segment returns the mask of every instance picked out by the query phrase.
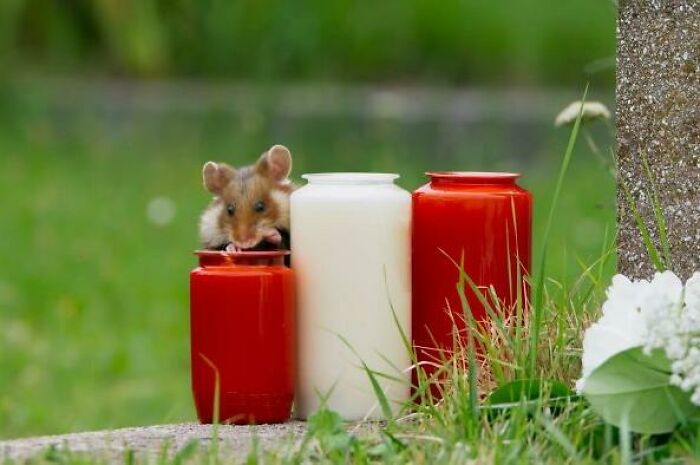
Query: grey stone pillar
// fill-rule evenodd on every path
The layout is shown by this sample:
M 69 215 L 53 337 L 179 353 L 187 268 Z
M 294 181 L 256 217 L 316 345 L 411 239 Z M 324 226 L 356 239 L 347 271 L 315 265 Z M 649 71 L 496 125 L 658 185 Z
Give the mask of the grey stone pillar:
M 653 239 L 661 251 L 652 206 L 648 195 L 649 183 L 642 162 L 644 155 L 648 161 L 667 223 L 672 265 L 672 269 L 684 279 L 700 269 L 700 0 L 620 0 L 617 37 L 617 123 L 618 139 L 617 152 L 619 169 L 618 190 L 618 267 L 620 272 L 635 277 L 648 277 L 655 271 L 635 222 L 621 183 L 628 186 L 646 224 L 654 234 Z

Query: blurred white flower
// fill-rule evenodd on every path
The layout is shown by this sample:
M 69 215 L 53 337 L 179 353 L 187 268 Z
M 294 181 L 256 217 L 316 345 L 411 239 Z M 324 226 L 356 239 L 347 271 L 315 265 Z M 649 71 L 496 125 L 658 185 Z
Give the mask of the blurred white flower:
M 146 210 L 146 216 L 150 222 L 158 226 L 164 226 L 172 222 L 175 216 L 176 210 L 175 202 L 169 198 L 164 196 L 160 196 L 152 199 L 148 202 Z
M 575 101 L 570 104 L 559 113 L 555 119 L 555 126 L 559 127 L 564 125 L 573 124 L 576 120 L 580 111 L 582 111 L 582 122 L 586 122 L 598 119 L 611 119 L 611 114 L 607 107 L 603 103 L 594 101 L 588 102 Z M 582 105 L 583 105 L 583 109 L 581 110 Z

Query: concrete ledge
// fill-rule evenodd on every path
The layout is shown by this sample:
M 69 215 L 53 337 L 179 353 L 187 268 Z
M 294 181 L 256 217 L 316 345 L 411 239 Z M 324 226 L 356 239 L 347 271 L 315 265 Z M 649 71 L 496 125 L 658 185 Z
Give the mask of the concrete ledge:
M 200 441 L 202 447 L 208 447 L 213 437 L 212 426 L 192 423 L 126 428 L 114 430 L 78 433 L 0 441 L 0 462 L 7 458 L 20 461 L 44 453 L 52 447 L 58 450 L 67 450 L 77 453 L 88 453 L 102 456 L 110 462 L 123 462 L 124 453 L 129 449 L 140 455 L 158 455 L 165 447 L 169 453 L 173 453 L 192 440 Z M 278 425 L 244 426 L 234 426 L 220 425 L 218 433 L 222 453 L 231 454 L 235 457 L 245 456 L 251 448 L 253 438 L 257 438 L 258 447 L 262 449 L 294 442 L 300 439 L 306 431 L 306 424 L 302 422 L 290 422 Z

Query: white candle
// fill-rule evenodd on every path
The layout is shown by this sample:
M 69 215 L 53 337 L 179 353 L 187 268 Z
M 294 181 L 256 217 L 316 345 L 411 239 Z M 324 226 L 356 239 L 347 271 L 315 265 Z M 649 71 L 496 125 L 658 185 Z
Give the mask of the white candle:
M 321 404 L 320 396 L 328 396 L 325 406 L 338 412 L 347 420 L 384 417 L 362 362 L 372 370 L 401 378 L 401 382 L 377 378 L 390 401 L 394 415 L 410 395 L 410 356 L 400 334 L 402 330 L 410 342 L 410 281 L 410 231 L 411 195 L 393 183 L 399 175 L 372 173 L 328 173 L 303 176 L 309 183 L 291 195 L 291 226 L 292 266 L 296 274 L 298 302 L 298 361 L 295 408 L 297 417 L 306 418 L 315 412 Z

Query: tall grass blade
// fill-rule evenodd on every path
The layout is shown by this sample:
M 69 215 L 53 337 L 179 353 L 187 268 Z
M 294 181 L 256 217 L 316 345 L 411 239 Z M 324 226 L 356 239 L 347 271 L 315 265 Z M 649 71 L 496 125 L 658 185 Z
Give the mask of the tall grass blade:
M 578 451 L 574 445 L 567 437 L 561 429 L 557 427 L 555 423 L 549 418 L 545 416 L 538 416 L 537 419 L 544 427 L 549 436 L 565 450 L 568 455 L 574 459 L 574 462 L 578 462 L 581 460 Z
M 457 286 L 457 290 L 464 315 L 467 323 L 468 361 L 469 397 L 469 401 L 472 418 L 477 421 L 479 410 L 478 411 L 479 404 L 477 386 L 478 369 L 475 349 L 474 336 L 476 330 L 473 317 L 472 312 L 465 294 L 465 281 L 463 277 L 466 273 L 463 272 L 464 268 L 464 256 L 463 253 L 460 262 L 460 277 Z
M 388 279 L 386 267 L 384 267 L 384 283 L 387 294 L 387 298 L 391 311 L 393 320 L 398 330 L 403 344 L 406 350 L 411 357 L 412 363 L 417 363 L 417 357 L 414 350 L 411 342 L 405 330 L 400 323 L 396 311 L 394 304 L 390 297 Z
M 363 368 L 369 379 L 374 393 L 377 398 L 383 414 L 388 423 L 391 424 L 394 422 L 392 409 L 386 394 L 377 380 L 374 371 L 369 368 L 360 355 L 349 342 L 346 338 L 339 334 L 337 336 L 358 358 Z
M 505 333 L 505 327 L 502 319 L 500 307 L 497 309 L 498 313 L 494 310 L 492 305 L 487 298 L 483 295 L 478 286 L 465 271 L 463 265 L 455 261 L 448 253 L 441 249 L 438 250 L 447 257 L 456 268 L 459 274 L 459 279 L 462 280 L 468 284 L 478 301 L 484 308 L 492 323 L 496 324 L 499 330 L 503 333 Z M 494 302 L 498 303 L 498 299 L 491 297 Z
M 218 449 L 219 442 L 218 437 L 220 418 L 220 372 L 214 363 L 207 357 L 203 353 L 198 354 L 213 371 L 215 376 L 215 381 L 213 405 L 212 434 L 212 441 L 210 451 L 210 456 L 214 464 L 218 463 L 219 458 Z
M 659 238 L 663 253 L 664 265 L 669 270 L 672 266 L 671 253 L 668 238 L 666 221 L 659 198 L 653 174 L 649 166 L 646 155 L 642 153 L 641 155 L 643 167 L 644 167 L 648 182 L 651 187 L 649 196 L 651 200 L 654 215 Z
M 563 158 L 548 215 L 543 238 L 543 248 L 542 253 L 536 286 L 534 290 L 534 301 L 531 309 L 532 313 L 532 324 L 530 332 L 531 341 L 528 353 L 528 377 L 533 378 L 537 377 L 537 357 L 540 331 L 542 324 L 542 319 L 544 296 L 544 280 L 546 268 L 547 249 L 555 211 L 560 196 L 564 181 L 577 139 L 579 133 L 583 111 L 583 105 L 586 100 L 589 86 L 587 85 L 581 100 L 581 106 L 573 128 L 571 132 L 566 150 Z
M 632 434 L 629 428 L 629 424 L 626 417 L 625 417 L 620 427 L 619 433 L 620 435 L 620 463 L 624 465 L 632 465 Z
M 194 455 L 197 451 L 199 447 L 199 441 L 196 439 L 190 439 L 184 446 L 179 449 L 175 455 L 172 460 L 172 465 L 182 465 Z
M 633 216 L 633 218 L 641 235 L 651 261 L 655 268 L 659 271 L 665 271 L 666 267 L 660 258 L 659 253 L 651 237 L 651 233 L 645 224 L 628 187 L 624 181 L 621 181 L 620 183 Z

